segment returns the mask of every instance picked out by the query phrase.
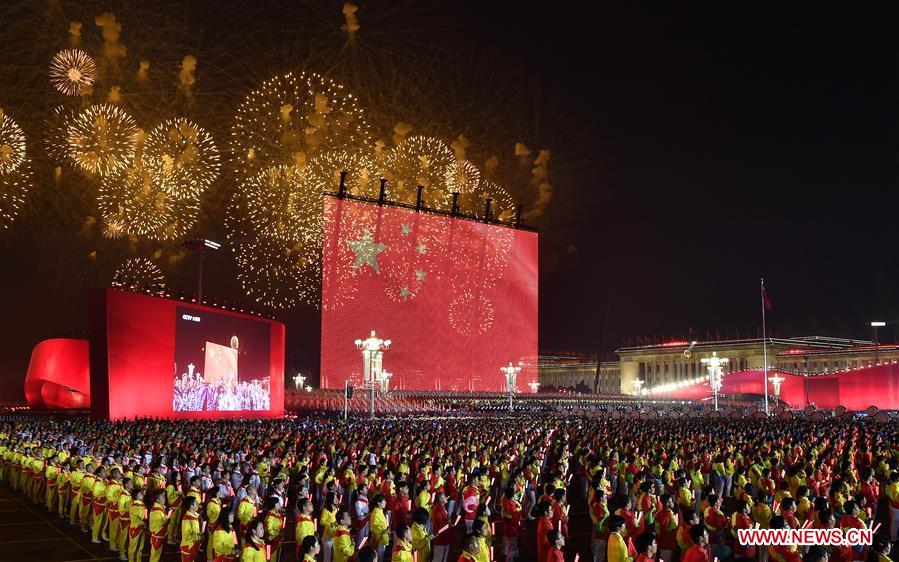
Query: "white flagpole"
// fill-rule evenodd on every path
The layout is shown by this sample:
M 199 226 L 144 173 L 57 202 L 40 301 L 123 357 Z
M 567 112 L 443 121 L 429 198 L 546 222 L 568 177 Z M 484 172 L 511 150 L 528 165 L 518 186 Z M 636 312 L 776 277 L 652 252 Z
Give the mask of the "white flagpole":
M 763 373 L 764 401 L 765 415 L 769 414 L 768 391 L 768 379 L 767 374 L 768 370 L 767 357 L 767 348 L 765 310 L 765 299 L 764 280 L 762 277 L 761 282 L 761 295 L 763 334 L 763 353 L 764 369 Z

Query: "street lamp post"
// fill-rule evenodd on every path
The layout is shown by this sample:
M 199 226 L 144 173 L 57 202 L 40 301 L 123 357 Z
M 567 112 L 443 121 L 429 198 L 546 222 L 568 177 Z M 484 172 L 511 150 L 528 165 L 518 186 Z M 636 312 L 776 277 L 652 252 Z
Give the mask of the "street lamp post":
M 344 409 L 344 419 L 347 420 L 348 418 L 348 390 L 349 386 L 348 382 L 350 381 L 345 380 L 344 397 L 345 406 Z
M 522 368 L 520 365 L 514 365 L 511 361 L 508 366 L 500 368 L 501 372 L 503 372 L 505 376 L 505 381 L 506 389 L 509 395 L 509 409 L 511 412 L 513 405 L 513 395 L 517 390 L 517 376 L 520 372 Z
M 717 352 L 713 352 L 711 357 L 701 359 L 701 363 L 706 366 L 708 372 L 709 382 L 713 391 L 715 411 L 718 411 L 718 394 L 723 386 L 723 366 L 729 364 L 729 358 L 717 357 Z
M 375 330 L 371 330 L 370 337 L 364 340 L 360 339 L 355 340 L 355 345 L 358 350 L 362 351 L 363 359 L 363 382 L 370 385 L 370 416 L 373 420 L 375 416 L 375 385 L 381 381 L 382 377 L 382 371 L 383 353 L 388 350 L 391 344 L 391 340 L 387 340 L 377 337 Z
M 782 383 L 784 382 L 785 378 L 776 373 L 767 380 L 772 384 L 775 398 L 775 402 L 779 402 L 779 397 Z
M 203 304 L 203 269 L 206 254 L 211 251 L 216 251 L 221 248 L 221 244 L 217 242 L 207 239 L 188 239 L 183 244 L 184 247 L 199 254 L 198 275 L 198 304 Z

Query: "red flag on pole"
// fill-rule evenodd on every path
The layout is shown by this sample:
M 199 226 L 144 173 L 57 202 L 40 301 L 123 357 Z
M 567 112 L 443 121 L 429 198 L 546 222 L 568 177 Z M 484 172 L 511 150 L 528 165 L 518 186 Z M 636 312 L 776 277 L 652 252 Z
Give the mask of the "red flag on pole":
M 762 283 L 761 291 L 762 295 L 763 305 L 766 310 L 771 310 L 772 308 L 772 304 L 768 296 L 765 288 L 763 284 Z

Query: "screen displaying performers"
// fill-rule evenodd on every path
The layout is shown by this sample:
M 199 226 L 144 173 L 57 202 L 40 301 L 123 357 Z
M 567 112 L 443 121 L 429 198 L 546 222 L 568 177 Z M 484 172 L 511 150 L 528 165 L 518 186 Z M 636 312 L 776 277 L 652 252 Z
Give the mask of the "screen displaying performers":
M 277 417 L 283 415 L 285 328 L 280 322 L 259 316 L 196 304 L 187 301 L 113 289 L 104 289 L 93 294 L 91 307 L 90 380 L 92 414 L 99 419 L 125 419 L 148 416 L 165 418 L 204 419 Z
M 270 337 L 268 324 L 247 318 L 176 306 L 176 315 L 173 411 L 253 411 L 270 409 L 270 384 L 269 369 Z

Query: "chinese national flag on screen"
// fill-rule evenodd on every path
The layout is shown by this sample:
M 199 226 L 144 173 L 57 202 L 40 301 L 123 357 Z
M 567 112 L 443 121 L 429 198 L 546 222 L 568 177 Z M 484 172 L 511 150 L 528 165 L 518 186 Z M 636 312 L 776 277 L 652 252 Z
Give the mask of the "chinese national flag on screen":
M 378 337 L 391 340 L 390 349 L 383 354 L 383 369 L 391 373 L 390 388 L 452 391 L 501 390 L 506 382 L 500 368 L 512 363 L 534 364 L 534 369 L 523 368 L 515 384 L 522 393 L 532 391 L 527 383 L 536 381 L 537 332 L 537 233 L 440 215 L 354 201 L 325 198 L 322 273 L 322 387 L 341 388 L 345 380 L 361 384 L 363 359 L 352 343 L 357 339 L 366 339 L 374 329 Z
M 207 341 L 205 345 L 205 357 L 203 377 L 207 384 L 212 384 L 221 380 L 227 381 L 234 377 L 235 383 L 238 370 L 238 350 L 231 347 L 210 342 Z

